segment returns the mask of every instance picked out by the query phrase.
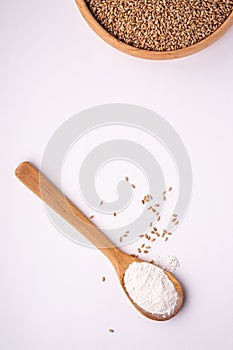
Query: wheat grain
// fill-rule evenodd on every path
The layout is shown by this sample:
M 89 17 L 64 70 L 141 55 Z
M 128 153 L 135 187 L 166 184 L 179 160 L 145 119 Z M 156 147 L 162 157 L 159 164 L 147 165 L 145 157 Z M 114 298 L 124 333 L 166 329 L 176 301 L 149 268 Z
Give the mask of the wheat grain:
M 230 14 L 233 8 L 233 0 L 134 0 L 85 0 L 91 12 L 96 19 L 108 32 L 119 40 L 129 45 L 142 49 L 153 51 L 172 51 L 188 47 L 197 43 L 209 36 L 220 27 Z

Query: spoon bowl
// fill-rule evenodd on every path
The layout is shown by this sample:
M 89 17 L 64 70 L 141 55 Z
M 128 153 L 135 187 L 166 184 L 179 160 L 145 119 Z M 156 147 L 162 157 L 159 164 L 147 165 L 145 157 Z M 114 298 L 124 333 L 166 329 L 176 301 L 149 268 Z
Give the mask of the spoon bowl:
M 173 312 L 172 313 L 168 315 L 160 314 L 154 314 L 150 313 L 143 309 L 137 304 L 134 302 L 128 293 L 125 287 L 124 280 L 125 271 L 126 271 L 130 264 L 134 262 L 142 263 L 146 261 L 144 261 L 138 258 L 130 256 L 126 254 L 119 250 L 119 256 L 121 256 L 121 260 L 119 264 L 119 262 L 111 261 L 115 269 L 119 279 L 121 285 L 125 293 L 130 301 L 137 310 L 146 317 L 152 319 L 152 320 L 163 321 L 168 320 L 175 316 L 180 310 L 183 304 L 184 295 L 183 294 L 183 290 L 181 285 L 178 281 L 172 274 L 165 270 L 159 267 L 166 275 L 173 284 L 178 295 L 178 301 Z M 151 263 L 146 262 L 149 264 Z
M 114 267 L 120 282 L 128 298 L 137 310 L 146 317 L 153 320 L 162 321 L 167 320 L 175 316 L 181 308 L 183 303 L 183 291 L 181 285 L 175 277 L 167 271 L 162 269 L 174 286 L 178 295 L 178 301 L 173 312 L 168 315 L 164 315 L 152 314 L 139 307 L 132 299 L 125 288 L 124 279 L 125 272 L 131 263 L 136 262 L 141 263 L 146 261 L 128 255 L 117 248 L 113 244 L 71 201 L 62 193 L 36 168 L 31 164 L 27 162 L 22 162 L 17 168 L 15 172 L 18 179 L 35 194 L 40 198 L 56 212 L 81 233 L 91 242 L 107 257 Z

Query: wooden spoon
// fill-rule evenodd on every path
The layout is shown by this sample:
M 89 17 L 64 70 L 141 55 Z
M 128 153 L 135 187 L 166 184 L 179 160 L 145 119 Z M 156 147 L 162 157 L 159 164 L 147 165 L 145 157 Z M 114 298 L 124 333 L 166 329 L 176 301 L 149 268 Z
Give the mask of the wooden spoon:
M 20 181 L 47 204 L 70 224 L 80 232 L 101 251 L 111 262 L 115 269 L 121 284 L 126 294 L 133 305 L 145 316 L 154 320 L 167 320 L 175 316 L 181 308 L 183 303 L 183 292 L 180 283 L 170 273 L 165 270 L 163 270 L 174 286 L 178 294 L 178 301 L 173 313 L 167 316 L 148 313 L 133 302 L 126 290 L 124 284 L 124 275 L 125 271 L 132 262 L 143 262 L 142 260 L 128 255 L 123 252 L 114 246 L 112 242 L 81 212 L 77 208 L 74 204 L 59 191 L 44 175 L 40 173 L 38 169 L 28 162 L 23 162 L 16 169 L 15 174 Z

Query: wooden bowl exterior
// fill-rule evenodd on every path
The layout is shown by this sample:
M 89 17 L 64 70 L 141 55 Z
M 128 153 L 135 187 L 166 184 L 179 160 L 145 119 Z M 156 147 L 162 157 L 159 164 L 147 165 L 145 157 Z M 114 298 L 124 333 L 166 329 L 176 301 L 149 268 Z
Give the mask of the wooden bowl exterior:
M 86 4 L 85 0 L 75 0 L 78 7 L 82 15 L 91 28 L 106 42 L 115 48 L 123 52 L 143 59 L 160 60 L 174 59 L 184 57 L 198 52 L 212 44 L 220 38 L 233 24 L 233 11 L 223 24 L 214 32 L 206 38 L 195 44 L 186 48 L 181 49 L 172 51 L 164 51 L 162 52 L 139 49 L 124 43 L 113 36 L 106 31 L 97 21 L 90 11 Z

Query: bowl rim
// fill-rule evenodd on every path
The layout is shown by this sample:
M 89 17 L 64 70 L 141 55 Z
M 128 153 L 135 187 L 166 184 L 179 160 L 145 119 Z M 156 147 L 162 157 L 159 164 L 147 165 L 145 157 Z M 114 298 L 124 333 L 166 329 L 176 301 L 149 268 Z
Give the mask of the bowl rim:
M 121 41 L 108 32 L 104 27 L 102 27 L 92 14 L 87 5 L 85 0 L 75 0 L 76 3 L 82 15 L 88 24 L 96 34 L 100 37 L 106 42 L 113 47 L 127 54 L 140 58 L 148 59 L 153 60 L 165 60 L 179 58 L 194 54 L 206 48 L 215 42 L 221 37 L 230 29 L 233 24 L 233 10 L 227 18 L 220 27 L 211 34 L 202 40 L 195 44 L 188 47 L 176 50 L 170 51 L 151 51 L 137 48 L 129 45 Z

